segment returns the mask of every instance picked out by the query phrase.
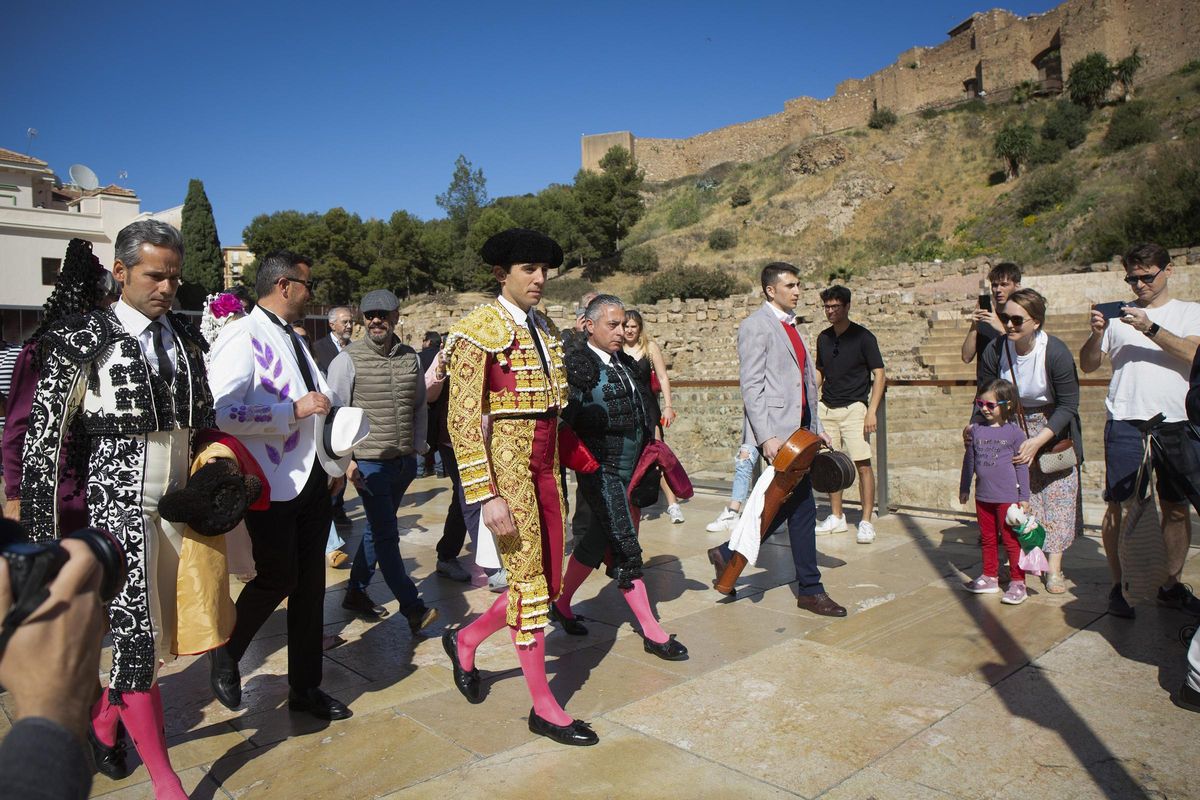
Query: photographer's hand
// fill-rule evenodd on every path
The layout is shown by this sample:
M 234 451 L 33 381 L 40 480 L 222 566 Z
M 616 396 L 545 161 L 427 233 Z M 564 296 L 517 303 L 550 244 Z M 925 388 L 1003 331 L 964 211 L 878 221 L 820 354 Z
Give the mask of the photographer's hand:
M 49 587 L 50 597 L 14 631 L 0 657 L 0 681 L 16 699 L 16 718 L 42 717 L 56 722 L 80 737 L 84 735 L 88 721 L 88 708 L 98 672 L 100 647 L 103 630 L 103 611 L 98 592 L 102 576 L 101 566 L 85 542 L 67 539 L 60 543 L 70 556 Z M 0 618 L 7 614 L 12 604 L 12 592 L 6 560 L 0 558 Z

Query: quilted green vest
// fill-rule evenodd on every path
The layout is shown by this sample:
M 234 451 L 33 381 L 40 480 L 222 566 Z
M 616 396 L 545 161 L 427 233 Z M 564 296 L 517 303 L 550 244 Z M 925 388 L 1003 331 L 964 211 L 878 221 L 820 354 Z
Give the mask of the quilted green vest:
M 409 347 L 401 343 L 394 337 L 384 346 L 386 350 L 378 349 L 367 336 L 349 345 L 347 349 L 354 366 L 353 405 L 364 410 L 370 425 L 370 435 L 354 449 L 355 459 L 384 460 L 413 454 L 413 416 L 418 384 L 423 378 L 418 355 Z

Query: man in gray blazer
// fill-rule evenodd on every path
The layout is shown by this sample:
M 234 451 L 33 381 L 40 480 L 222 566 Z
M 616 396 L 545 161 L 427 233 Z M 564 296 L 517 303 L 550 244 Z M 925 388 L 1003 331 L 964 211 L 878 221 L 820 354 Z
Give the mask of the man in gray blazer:
M 799 299 L 798 269 L 790 264 L 776 261 L 763 268 L 761 280 L 766 303 L 741 323 L 738 333 L 739 375 L 744 404 L 745 428 L 765 459 L 771 462 L 794 431 L 803 427 L 829 441 L 820 424 L 818 413 L 818 397 L 813 359 L 796 328 L 794 311 Z M 845 617 L 846 609 L 831 599 L 822 586 L 815 544 L 816 509 L 809 477 L 805 477 L 780 509 L 771 529 L 786 518 L 798 583 L 798 607 L 823 616 Z M 726 543 L 707 551 L 719 579 L 731 555 L 731 551 Z

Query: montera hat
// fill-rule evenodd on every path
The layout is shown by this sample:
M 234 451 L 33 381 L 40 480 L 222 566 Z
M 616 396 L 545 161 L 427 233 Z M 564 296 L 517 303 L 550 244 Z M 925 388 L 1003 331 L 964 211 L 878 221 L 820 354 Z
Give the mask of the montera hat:
M 494 235 L 487 240 L 480 249 L 480 257 L 488 266 L 508 267 L 514 264 L 545 264 L 551 267 L 557 267 L 562 264 L 564 256 L 562 249 L 553 239 L 537 231 L 521 228 L 512 228 Z
M 377 289 L 369 292 L 363 297 L 359 307 L 361 311 L 380 311 L 391 312 L 399 309 L 399 300 L 392 292 L 386 289 Z
M 350 406 L 333 406 L 328 415 L 317 415 L 317 454 L 323 468 L 332 477 L 342 477 L 348 468 L 354 447 L 366 439 L 370 431 L 370 427 L 363 409 Z

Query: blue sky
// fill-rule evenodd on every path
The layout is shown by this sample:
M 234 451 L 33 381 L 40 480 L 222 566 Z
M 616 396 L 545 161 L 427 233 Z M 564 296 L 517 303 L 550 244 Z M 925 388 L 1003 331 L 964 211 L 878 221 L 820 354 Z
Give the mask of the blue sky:
M 4 14 L 9 39 L 25 43 L 7 54 L 0 90 L 0 147 L 26 152 L 26 128 L 39 130 L 30 150 L 64 177 L 72 162 L 90 165 L 104 183 L 119 182 L 138 191 L 145 211 L 181 204 L 190 177 L 204 180 L 223 244 L 240 243 L 243 228 L 256 214 L 288 209 L 319 212 L 338 205 L 366 217 L 386 217 L 399 208 L 425 218 L 442 215 L 433 198 L 447 187 L 455 159 L 461 152 L 484 171 L 491 197 L 537 191 L 552 182 L 570 182 L 579 166 L 581 134 L 629 129 L 639 136 L 682 137 L 781 111 L 785 99 L 805 95 L 827 98 L 842 79 L 864 76 L 891 63 L 905 48 L 944 42 L 946 30 L 990 4 L 981 0 L 927 0 L 921 3 L 705 2 L 520 3 L 308 2 L 111 3 L 10 0 Z M 1006 7 L 1021 15 L 1053 8 L 1053 0 L 1012 0 Z

